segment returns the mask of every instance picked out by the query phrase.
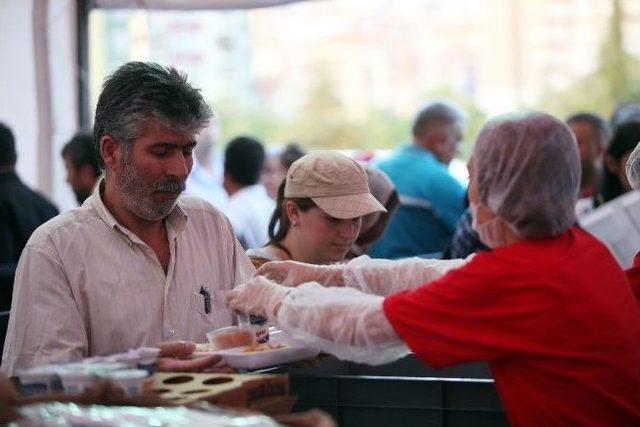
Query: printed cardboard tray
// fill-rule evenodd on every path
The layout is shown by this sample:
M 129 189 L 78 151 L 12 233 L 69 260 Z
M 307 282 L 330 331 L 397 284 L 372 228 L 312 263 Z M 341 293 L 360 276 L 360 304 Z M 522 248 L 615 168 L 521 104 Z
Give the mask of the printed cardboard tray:
M 200 400 L 205 400 L 216 405 L 249 408 L 264 410 L 269 413 L 283 413 L 289 411 L 295 399 L 289 395 L 289 382 L 286 375 L 203 374 L 184 373 L 155 373 L 154 378 L 154 391 L 159 394 L 161 398 L 179 404 L 186 404 Z
M 194 353 L 193 357 L 200 357 L 214 354 L 222 356 L 229 365 L 236 368 L 245 369 L 255 369 L 314 358 L 319 354 L 319 350 L 314 348 L 304 347 L 297 345 L 290 341 L 284 333 L 278 331 L 270 334 L 270 343 L 277 345 L 284 345 L 284 347 L 268 350 L 247 352 L 247 346 L 223 350 L 211 351 L 198 351 Z

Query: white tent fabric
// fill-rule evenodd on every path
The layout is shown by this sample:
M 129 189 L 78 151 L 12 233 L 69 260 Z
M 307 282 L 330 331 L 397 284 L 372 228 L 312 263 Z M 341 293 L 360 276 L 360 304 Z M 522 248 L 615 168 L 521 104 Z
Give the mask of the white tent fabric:
M 15 135 L 18 153 L 17 170 L 23 181 L 47 195 L 63 210 L 74 207 L 76 203 L 73 195 L 65 180 L 65 172 L 60 154 L 62 146 L 79 128 L 79 98 L 78 77 L 81 72 L 77 64 L 77 12 L 78 2 L 74 0 L 0 0 L 0 120 L 12 128 Z M 89 0 L 91 7 L 189 10 L 194 9 L 246 9 L 282 5 L 303 0 Z
M 94 0 L 93 4 L 98 7 L 107 8 L 130 8 L 153 9 L 190 10 L 215 9 L 240 9 L 261 8 L 282 5 L 297 2 L 304 0 Z
M 61 146 L 78 128 L 76 45 L 76 0 L 1 0 L 0 5 L 0 107 L 0 120 L 12 128 L 15 136 L 18 154 L 17 172 L 26 183 L 47 195 L 61 207 L 68 208 L 75 205 L 72 192 L 64 182 L 65 175 L 60 154 Z

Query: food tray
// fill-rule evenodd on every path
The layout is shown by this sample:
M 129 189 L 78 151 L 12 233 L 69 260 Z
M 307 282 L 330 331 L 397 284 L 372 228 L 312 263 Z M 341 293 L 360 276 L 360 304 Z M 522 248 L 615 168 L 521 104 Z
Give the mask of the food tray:
M 214 354 L 222 356 L 229 365 L 235 368 L 244 369 L 255 369 L 278 365 L 302 360 L 311 359 L 319 354 L 319 350 L 308 347 L 302 347 L 289 340 L 287 336 L 280 331 L 270 333 L 270 344 L 283 344 L 285 347 L 265 351 L 247 352 L 247 347 L 241 347 L 223 350 L 209 351 L 198 351 L 194 353 L 194 357 L 200 357 Z
M 288 410 L 294 402 L 289 393 L 289 383 L 287 375 L 205 374 L 181 373 L 155 373 L 154 378 L 154 391 L 159 394 L 161 398 L 179 404 L 187 404 L 201 399 L 217 405 L 250 408 L 265 410 L 265 407 L 276 407 L 284 401 L 290 403 Z M 280 412 L 276 409 L 265 411 L 269 413 Z

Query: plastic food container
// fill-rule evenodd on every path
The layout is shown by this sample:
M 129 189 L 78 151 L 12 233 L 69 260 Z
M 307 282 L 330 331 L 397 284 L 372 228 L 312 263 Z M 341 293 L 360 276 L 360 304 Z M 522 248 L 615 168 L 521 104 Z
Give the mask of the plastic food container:
M 155 373 L 157 362 L 158 357 L 160 353 L 160 349 L 153 347 L 142 347 L 135 350 L 140 358 L 137 367 L 147 371 L 150 376 Z
M 69 370 L 62 369 L 58 372 L 60 377 L 64 391 L 70 394 L 80 394 L 95 383 L 97 377 L 87 369 L 81 370 L 75 370 L 77 369 Z
M 126 370 L 114 371 L 102 376 L 103 377 L 111 380 L 122 388 L 127 396 L 133 396 L 142 393 L 145 380 L 149 375 L 147 370 L 139 369 L 128 369 Z
M 269 342 L 269 329 L 268 320 L 265 316 L 249 315 L 250 323 L 253 329 L 255 336 L 256 342 L 260 344 Z
M 255 335 L 253 329 L 235 326 L 231 326 L 208 332 L 206 335 L 212 350 L 221 350 L 252 345 L 255 341 Z
M 84 370 L 91 374 L 100 376 L 107 373 L 119 370 L 124 370 L 129 368 L 128 364 L 116 362 L 97 362 L 95 363 L 89 364 L 84 367 Z M 80 371 L 83 369 L 77 369 Z
M 141 359 L 140 355 L 135 351 L 127 351 L 129 352 L 115 354 L 111 356 L 111 360 L 115 362 L 127 364 L 126 365 L 131 368 L 137 368 L 138 364 Z
M 47 394 L 53 392 L 62 390 L 62 386 L 58 375 L 55 368 L 51 366 L 42 366 L 29 369 L 19 370 L 16 373 L 19 379 L 19 390 L 24 395 L 34 395 Z

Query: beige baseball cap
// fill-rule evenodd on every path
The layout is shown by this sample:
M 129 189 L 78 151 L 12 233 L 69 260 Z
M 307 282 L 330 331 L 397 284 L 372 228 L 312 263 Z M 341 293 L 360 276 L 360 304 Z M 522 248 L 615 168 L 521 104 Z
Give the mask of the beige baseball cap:
M 364 168 L 354 160 L 344 155 L 334 151 L 315 151 L 295 161 L 287 172 L 284 194 L 285 198 L 310 198 L 321 209 L 330 216 L 341 219 L 347 219 L 359 217 L 374 212 L 386 212 L 385 208 L 374 198 L 370 192 Z

